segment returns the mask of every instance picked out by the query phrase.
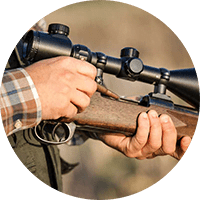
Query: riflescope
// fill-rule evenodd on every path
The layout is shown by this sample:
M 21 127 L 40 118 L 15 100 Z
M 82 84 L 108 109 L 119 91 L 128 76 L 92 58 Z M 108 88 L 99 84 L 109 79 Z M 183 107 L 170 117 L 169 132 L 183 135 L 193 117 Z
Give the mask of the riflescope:
M 59 24 L 50 24 L 47 32 L 29 31 L 24 38 L 23 51 L 23 59 L 25 63 L 32 63 L 40 60 L 54 57 L 59 56 L 70 56 L 79 59 L 83 59 L 97 67 L 97 77 L 96 81 L 101 83 L 102 77 L 103 72 L 115 75 L 116 77 L 134 81 L 136 80 L 155 85 L 154 91 L 151 95 L 155 98 L 163 98 L 167 101 L 166 88 L 170 91 L 199 110 L 199 89 L 197 76 L 194 68 L 175 70 L 170 71 L 164 68 L 157 68 L 144 65 L 139 56 L 139 52 L 134 48 L 130 47 L 122 48 L 120 58 L 111 57 L 100 52 L 93 52 L 85 46 L 79 44 L 73 45 L 71 41 L 68 37 L 69 33 L 69 27 Z

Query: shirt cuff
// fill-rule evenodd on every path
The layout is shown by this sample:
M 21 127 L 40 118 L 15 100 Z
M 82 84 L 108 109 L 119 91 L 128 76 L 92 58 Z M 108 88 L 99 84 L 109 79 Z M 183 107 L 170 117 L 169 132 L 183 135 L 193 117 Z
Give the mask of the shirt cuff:
M 41 121 L 42 117 L 41 104 L 37 91 L 33 82 L 31 78 L 27 72 L 22 68 L 17 68 L 19 69 L 9 70 L 5 71 L 2 81 L 2 84 L 0 90 L 1 96 L 1 100 L 0 102 L 2 119 L 5 131 L 8 136 L 18 131 L 36 126 Z

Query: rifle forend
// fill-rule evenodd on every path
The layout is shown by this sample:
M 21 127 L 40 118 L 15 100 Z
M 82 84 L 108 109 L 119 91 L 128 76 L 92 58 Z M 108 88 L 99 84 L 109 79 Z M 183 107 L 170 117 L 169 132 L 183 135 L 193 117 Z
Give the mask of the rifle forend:
M 155 110 L 159 114 L 166 114 L 170 116 L 177 130 L 178 135 L 178 139 L 179 139 L 186 135 L 192 138 L 195 131 L 196 126 L 198 118 L 198 112 L 193 109 L 177 105 L 173 105 L 173 107 L 163 107 L 155 104 L 148 107 L 140 105 L 139 100 L 123 99 L 118 100 L 103 96 L 97 92 L 92 96 L 91 103 L 87 109 L 83 112 L 78 114 L 73 118 L 69 120 L 70 119 L 63 118 L 58 120 L 62 122 L 67 123 L 74 121 L 77 126 L 77 130 L 89 131 L 94 132 L 103 132 L 107 133 L 109 132 L 126 134 L 124 135 L 129 136 L 134 135 L 137 127 L 137 123 L 136 121 L 138 114 L 142 112 L 146 112 L 151 109 Z

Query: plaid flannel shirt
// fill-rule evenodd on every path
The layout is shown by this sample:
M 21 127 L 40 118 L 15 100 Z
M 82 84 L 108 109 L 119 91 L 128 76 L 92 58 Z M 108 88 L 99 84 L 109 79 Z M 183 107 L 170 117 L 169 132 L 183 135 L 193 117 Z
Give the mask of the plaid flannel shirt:
M 19 69 L 9 70 L 5 71 L 2 81 L 2 84 L 0 90 L 0 94 L 1 98 L 0 100 L 0 104 L 2 119 L 5 131 L 8 136 L 20 130 L 21 130 L 36 126 L 41 120 L 41 105 L 37 91 L 32 80 L 26 71 L 21 68 L 17 68 Z
M 40 123 L 41 119 L 41 104 L 35 87 L 33 82 L 31 78 L 26 71 L 22 68 L 17 68 L 17 69 L 5 71 L 3 76 L 2 83 L 0 90 L 0 104 L 2 119 L 5 131 L 8 136 L 16 132 L 24 129 L 31 128 L 35 126 Z M 71 146 L 76 145 L 81 145 L 89 138 L 97 139 L 96 133 L 79 132 L 75 132 L 73 137 L 67 144 Z

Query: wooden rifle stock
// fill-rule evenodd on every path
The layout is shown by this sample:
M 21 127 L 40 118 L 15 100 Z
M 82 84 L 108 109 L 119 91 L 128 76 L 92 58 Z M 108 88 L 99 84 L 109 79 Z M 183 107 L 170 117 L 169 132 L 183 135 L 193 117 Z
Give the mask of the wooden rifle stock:
M 137 127 L 137 119 L 138 115 L 142 112 L 146 112 L 149 110 L 155 110 L 159 114 L 166 114 L 170 116 L 177 130 L 178 134 L 178 139 L 179 139 L 186 135 L 192 138 L 196 128 L 198 117 L 198 112 L 192 109 L 185 107 L 179 106 L 175 109 L 168 108 L 155 105 L 151 105 L 150 107 L 143 106 L 138 104 L 138 102 L 118 100 L 103 96 L 98 92 L 96 92 L 91 99 L 91 102 L 88 108 L 83 112 L 78 114 L 71 120 L 64 118 L 61 119 L 62 122 L 69 122 L 74 121 L 77 126 L 78 131 L 79 130 L 106 133 L 110 132 L 115 133 L 122 133 L 128 136 L 134 135 Z

